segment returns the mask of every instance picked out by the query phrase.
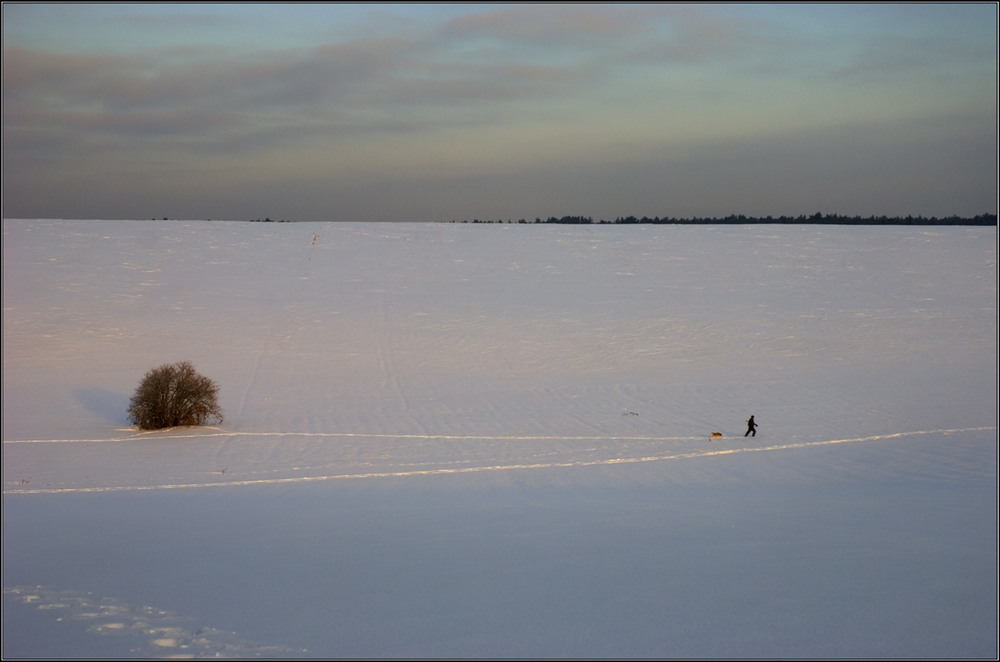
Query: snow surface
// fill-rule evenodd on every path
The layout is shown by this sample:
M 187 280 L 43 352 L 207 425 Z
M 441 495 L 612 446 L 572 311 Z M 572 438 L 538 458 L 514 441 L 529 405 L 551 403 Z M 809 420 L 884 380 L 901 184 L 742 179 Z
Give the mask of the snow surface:
M 3 657 L 267 656 L 287 657 L 997 657 L 997 228 L 777 226 L 601 226 L 5 220 L 3 224 Z M 140 433 L 126 422 L 127 401 L 147 369 L 186 358 L 221 386 L 222 425 Z M 742 437 L 751 413 L 759 425 L 757 437 Z

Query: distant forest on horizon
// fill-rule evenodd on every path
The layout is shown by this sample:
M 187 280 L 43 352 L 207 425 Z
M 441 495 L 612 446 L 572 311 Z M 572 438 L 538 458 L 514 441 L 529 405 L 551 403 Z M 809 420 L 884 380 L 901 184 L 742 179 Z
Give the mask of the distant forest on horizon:
M 618 217 L 614 220 L 594 219 L 588 216 L 571 216 L 536 218 L 532 221 L 524 219 L 460 220 L 446 221 L 452 223 L 497 224 L 591 224 L 595 225 L 654 224 L 702 225 L 717 224 L 818 224 L 843 225 L 985 226 L 997 226 L 997 214 L 986 213 L 971 217 L 962 217 L 955 215 L 944 217 L 905 216 L 848 216 L 836 214 L 817 213 L 810 215 L 788 216 L 758 216 L 732 215 L 724 217 L 693 217 L 689 218 L 636 216 Z M 251 222 L 293 222 L 295 221 L 265 219 L 251 219 Z
M 983 214 L 972 217 L 949 216 L 944 218 L 917 216 L 896 217 L 884 216 L 849 216 L 834 214 L 824 214 L 818 212 L 812 215 L 765 217 L 738 215 L 730 215 L 722 218 L 708 217 L 677 218 L 673 217 L 619 217 L 612 221 L 600 219 L 596 221 L 591 217 L 577 216 L 550 217 L 546 219 L 537 218 L 532 222 L 521 218 L 517 221 L 507 220 L 493 220 L 451 221 L 460 223 L 577 224 L 784 224 L 826 224 L 849 225 L 954 225 L 993 226 L 997 225 L 997 214 Z

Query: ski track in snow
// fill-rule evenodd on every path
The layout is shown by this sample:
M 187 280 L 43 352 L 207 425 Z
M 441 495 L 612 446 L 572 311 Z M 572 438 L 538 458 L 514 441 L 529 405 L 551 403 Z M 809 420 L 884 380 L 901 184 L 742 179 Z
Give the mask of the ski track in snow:
M 22 484 L 16 489 L 5 489 L 3 494 L 59 494 L 136 491 L 297 483 L 347 479 L 386 478 L 541 469 L 573 468 L 669 461 L 757 452 L 769 452 L 853 443 L 873 442 L 928 435 L 948 435 L 970 432 L 995 431 L 996 426 L 908 431 L 859 437 L 732 448 L 702 449 L 687 452 L 612 458 L 571 460 L 551 462 L 518 463 L 451 468 L 443 467 L 416 470 L 345 473 L 277 478 L 190 483 L 54 488 L 27 488 Z M 246 432 L 217 432 L 208 434 L 152 435 L 143 438 L 152 439 L 203 438 L 218 437 L 297 437 L 448 440 L 465 441 L 659 441 L 668 442 L 705 440 L 703 436 L 691 437 L 609 436 L 598 437 L 541 435 L 533 436 L 414 435 L 360 433 Z M 99 439 L 58 440 L 7 440 L 4 444 L 48 444 L 109 443 L 133 441 L 136 436 Z
M 238 412 L 246 412 L 251 392 L 259 388 L 259 377 L 265 357 L 279 344 L 275 339 L 282 336 L 279 327 L 279 323 L 287 327 L 295 324 L 295 312 L 294 307 L 291 312 L 283 316 L 272 316 L 262 336 L 260 344 L 254 353 L 254 359 L 252 369 L 239 401 Z M 296 302 L 304 280 L 308 280 L 311 276 L 310 264 L 316 243 L 320 236 L 318 233 L 313 233 L 303 264 L 301 274 L 293 279 L 282 297 L 282 301 L 289 302 Z M 220 453 L 225 449 L 219 448 Z

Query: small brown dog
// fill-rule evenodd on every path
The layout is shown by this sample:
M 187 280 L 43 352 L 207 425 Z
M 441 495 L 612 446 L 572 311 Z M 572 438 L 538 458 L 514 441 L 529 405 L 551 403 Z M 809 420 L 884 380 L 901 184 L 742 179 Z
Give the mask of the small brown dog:
M 722 433 L 713 431 L 711 434 L 711 438 L 715 439 L 716 438 L 720 438 L 723 436 Z

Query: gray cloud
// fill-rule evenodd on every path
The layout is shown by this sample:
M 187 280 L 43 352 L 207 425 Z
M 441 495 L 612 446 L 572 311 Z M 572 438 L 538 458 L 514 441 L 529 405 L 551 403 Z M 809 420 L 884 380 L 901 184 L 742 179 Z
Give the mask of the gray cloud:
M 868 126 L 853 124 L 833 128 L 685 145 L 646 145 L 600 160 L 539 162 L 523 163 L 520 167 L 462 173 L 423 172 L 390 174 L 367 180 L 342 179 L 321 170 L 298 173 L 292 180 L 250 163 L 236 176 L 226 168 L 185 168 L 172 162 L 164 163 L 157 178 L 140 171 L 108 181 L 99 168 L 84 172 L 69 182 L 5 180 L 4 187 L 26 185 L 41 216 L 86 217 L 261 218 L 350 221 L 513 219 L 581 214 L 610 220 L 620 215 L 697 216 L 811 214 L 815 212 L 872 215 L 971 215 L 994 211 L 997 178 L 995 121 L 983 116 L 957 115 Z
M 561 69 L 529 64 L 466 64 L 428 57 L 426 44 L 419 48 L 403 39 L 381 39 L 329 45 L 302 51 L 261 52 L 256 55 L 177 64 L 146 58 L 61 56 L 20 49 L 5 50 L 4 67 L 5 125 L 11 129 L 42 130 L 51 125 L 115 133 L 131 138 L 188 135 L 195 139 L 218 131 L 224 121 L 243 128 L 228 133 L 241 139 L 255 130 L 267 131 L 276 123 L 298 122 L 321 131 L 342 125 L 356 130 L 365 124 L 364 118 L 373 116 L 372 129 L 380 131 L 393 126 L 412 126 L 421 116 L 411 114 L 406 122 L 383 122 L 382 117 L 407 110 L 437 109 L 455 114 L 467 104 L 506 103 L 531 95 L 548 94 L 576 83 L 572 75 Z
M 420 31 L 366 33 L 351 41 L 299 48 L 228 48 L 222 45 L 169 46 L 126 55 L 57 54 L 13 47 L 4 48 L 4 210 L 7 215 L 209 216 L 242 218 L 269 214 L 302 219 L 345 219 L 401 220 L 421 211 L 419 220 L 534 215 L 785 213 L 774 206 L 830 199 L 824 210 L 851 214 L 845 192 L 873 207 L 857 213 L 980 213 L 984 177 L 995 176 L 995 67 L 971 46 L 919 37 L 883 42 L 871 39 L 842 52 L 837 44 L 805 39 L 772 22 L 726 15 L 716 7 L 673 5 L 514 6 L 469 14 Z M 934 101 L 968 92 L 984 74 L 979 97 L 993 95 L 992 129 L 981 126 L 983 100 L 895 109 L 897 120 L 875 125 L 857 114 L 858 103 L 845 96 L 854 86 L 879 92 L 909 78 L 921 82 Z M 696 145 L 652 125 L 642 146 L 614 134 L 634 120 L 693 128 L 705 135 Z M 823 120 L 787 128 L 765 118 L 792 115 L 792 105 Z M 924 201 L 927 209 L 893 210 L 892 195 Z M 373 157 L 352 173 L 352 160 L 378 151 L 384 171 Z M 756 135 L 737 135 L 748 117 L 765 119 L 753 125 Z M 974 121 L 955 125 L 955 108 L 963 108 Z M 271 195 L 284 209 L 260 213 Z M 481 153 L 488 148 L 503 152 L 494 164 Z M 604 114 L 573 126 L 596 106 Z M 641 87 L 618 86 L 619 78 L 631 76 Z M 827 124 L 841 113 L 849 130 Z M 871 109 L 900 101 L 878 96 Z M 944 210 L 944 200 L 973 208 Z M 201 16 L 174 16 L 170 20 L 215 20 Z

